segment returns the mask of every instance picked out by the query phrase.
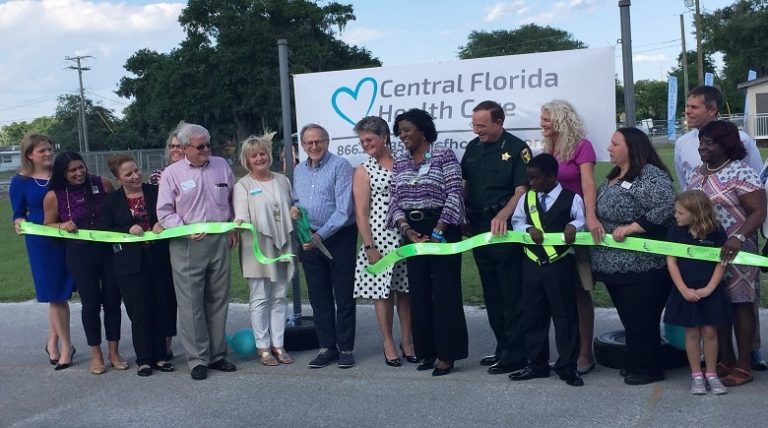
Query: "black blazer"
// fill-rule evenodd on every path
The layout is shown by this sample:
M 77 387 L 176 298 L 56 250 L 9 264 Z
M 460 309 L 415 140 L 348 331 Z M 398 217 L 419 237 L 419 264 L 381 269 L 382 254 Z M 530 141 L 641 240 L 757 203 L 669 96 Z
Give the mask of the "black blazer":
M 156 240 L 149 246 L 140 243 L 116 244 L 112 245 L 115 275 L 134 275 L 139 273 L 142 268 L 151 268 L 148 266 L 142 266 L 142 252 L 150 251 L 149 257 L 143 260 L 152 262 L 154 268 L 166 269 L 170 270 L 170 263 L 167 240 Z M 128 206 L 124 189 L 121 187 L 105 197 L 102 205 L 99 222 L 99 229 L 103 230 L 126 233 L 136 223 Z M 142 188 L 146 207 L 151 225 L 157 223 L 156 207 L 157 203 L 158 187 L 147 184 L 142 184 Z

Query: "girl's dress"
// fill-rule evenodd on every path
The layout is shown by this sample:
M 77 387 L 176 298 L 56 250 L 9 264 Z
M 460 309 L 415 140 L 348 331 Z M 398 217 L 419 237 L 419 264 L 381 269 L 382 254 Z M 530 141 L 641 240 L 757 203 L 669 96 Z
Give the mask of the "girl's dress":
M 667 324 L 689 327 L 705 325 L 715 326 L 727 323 L 730 318 L 730 310 L 722 281 L 709 296 L 696 302 L 688 302 L 674 286 L 668 299 L 663 321 Z M 677 262 L 682 278 L 689 289 L 700 289 L 705 287 L 713 275 L 717 262 L 712 262 L 679 257 Z M 723 246 L 727 238 L 724 230 L 720 226 L 703 239 L 697 239 L 690 235 L 689 228 L 673 225 L 668 230 L 667 241 L 693 245 L 715 247 L 719 248 Z

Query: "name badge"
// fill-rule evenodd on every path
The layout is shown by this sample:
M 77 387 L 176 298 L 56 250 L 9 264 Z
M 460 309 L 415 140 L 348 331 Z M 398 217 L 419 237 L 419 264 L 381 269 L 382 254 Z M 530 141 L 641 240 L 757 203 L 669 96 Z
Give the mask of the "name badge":
M 628 190 L 632 187 L 632 183 L 626 181 L 622 181 L 620 185 L 623 188 Z
M 263 190 L 259 188 L 256 188 L 249 191 L 249 193 L 250 196 L 256 196 L 262 193 L 263 191 Z
M 92 194 L 99 194 L 99 187 L 95 185 L 93 185 L 92 188 Z
M 196 185 L 194 181 L 192 180 L 191 180 L 181 183 L 181 187 L 183 191 L 187 191 L 196 188 Z
M 418 171 L 418 175 L 421 176 L 423 176 L 427 174 L 428 173 L 430 168 L 430 164 L 428 163 L 421 165 Z

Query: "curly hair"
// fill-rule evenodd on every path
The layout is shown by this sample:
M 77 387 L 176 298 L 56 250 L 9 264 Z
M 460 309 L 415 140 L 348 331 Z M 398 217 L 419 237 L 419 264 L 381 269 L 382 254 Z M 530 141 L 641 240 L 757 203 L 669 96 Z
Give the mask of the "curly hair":
M 585 136 L 585 131 L 583 127 L 583 122 L 571 104 L 563 100 L 553 100 L 544 104 L 541 108 L 541 112 L 547 112 L 551 115 L 551 120 L 554 132 L 557 134 L 557 151 L 555 151 L 555 142 L 550 138 L 544 136 L 543 143 L 546 151 L 554 155 L 561 162 L 569 160 L 572 156 L 576 146 Z
M 722 147 L 729 160 L 741 160 L 745 158 L 747 153 L 741 140 L 737 126 L 731 122 L 720 120 L 716 120 L 708 123 L 700 129 L 698 134 L 699 140 L 705 138 L 709 138 L 715 143 Z
M 393 128 L 393 134 L 399 135 L 399 123 L 404 120 L 411 122 L 417 129 L 423 133 L 427 142 L 434 143 L 437 139 L 437 131 L 432 117 L 424 110 L 414 108 L 396 116 Z

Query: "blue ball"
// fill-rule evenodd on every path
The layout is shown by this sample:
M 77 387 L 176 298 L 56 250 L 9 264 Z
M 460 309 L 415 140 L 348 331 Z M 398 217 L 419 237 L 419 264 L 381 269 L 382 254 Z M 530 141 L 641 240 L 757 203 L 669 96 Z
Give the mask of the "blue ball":
M 675 348 L 679 350 L 685 351 L 685 328 L 681 326 L 666 324 L 664 324 L 664 334 L 665 338 L 670 345 Z
M 252 330 L 248 328 L 244 328 L 227 337 L 228 344 L 229 344 L 233 351 L 242 356 L 247 357 L 253 355 L 256 350 L 256 345 Z

